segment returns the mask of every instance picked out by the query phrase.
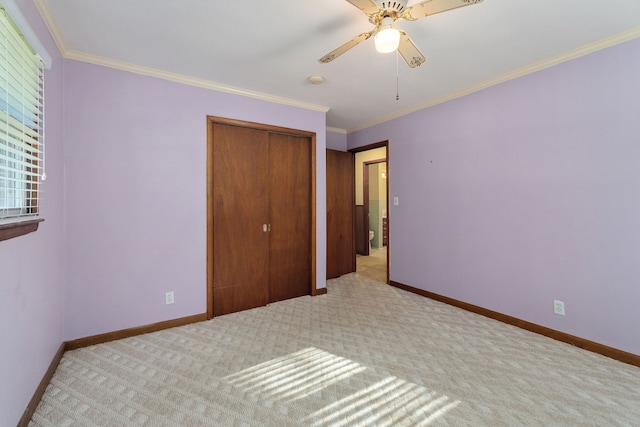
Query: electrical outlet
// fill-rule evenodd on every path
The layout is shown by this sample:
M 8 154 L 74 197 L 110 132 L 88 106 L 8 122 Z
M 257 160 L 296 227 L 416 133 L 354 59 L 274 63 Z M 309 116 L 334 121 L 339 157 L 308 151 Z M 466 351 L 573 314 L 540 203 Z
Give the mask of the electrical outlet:
M 165 293 L 165 303 L 166 305 L 173 304 L 174 302 L 174 292 L 172 291 Z
M 564 302 L 559 300 L 554 300 L 554 313 L 558 315 L 565 315 L 565 309 Z

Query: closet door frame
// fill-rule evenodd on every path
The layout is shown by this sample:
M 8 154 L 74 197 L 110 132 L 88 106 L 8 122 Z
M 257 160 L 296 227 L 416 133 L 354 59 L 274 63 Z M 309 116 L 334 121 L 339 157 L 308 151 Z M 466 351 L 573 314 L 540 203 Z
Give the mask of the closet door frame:
M 310 292 L 312 296 L 318 295 L 316 284 L 316 229 L 317 225 L 316 214 L 316 134 L 312 132 L 264 124 L 214 116 L 207 116 L 207 204 L 207 283 L 206 287 L 207 309 L 207 319 L 213 318 L 213 244 L 215 236 L 213 235 L 214 223 L 213 210 L 214 191 L 213 180 L 213 124 L 220 124 L 241 127 L 309 138 L 311 146 L 310 183 L 310 205 L 311 219 L 310 242 L 311 265 L 310 272 Z

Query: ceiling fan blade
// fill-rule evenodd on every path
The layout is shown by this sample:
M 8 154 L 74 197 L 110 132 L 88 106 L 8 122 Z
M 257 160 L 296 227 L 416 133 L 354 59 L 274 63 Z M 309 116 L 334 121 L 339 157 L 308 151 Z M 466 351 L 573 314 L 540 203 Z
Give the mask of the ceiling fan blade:
M 370 15 L 378 13 L 379 9 L 378 5 L 371 0 L 346 0 L 350 3 L 364 12 L 365 14 Z
M 398 47 L 398 51 L 404 60 L 410 68 L 415 68 L 419 66 L 426 61 L 426 58 L 404 31 L 400 31 L 400 42 Z
M 359 35 L 342 45 L 336 49 L 330 52 L 318 60 L 318 62 L 323 63 L 327 63 L 332 61 L 339 56 L 343 54 L 360 43 L 370 38 L 373 33 L 373 31 L 369 32 L 366 32 Z
M 467 6 L 481 2 L 484 0 L 426 0 L 406 9 L 401 16 L 402 19 L 411 20 L 415 20 L 439 13 L 466 6 Z

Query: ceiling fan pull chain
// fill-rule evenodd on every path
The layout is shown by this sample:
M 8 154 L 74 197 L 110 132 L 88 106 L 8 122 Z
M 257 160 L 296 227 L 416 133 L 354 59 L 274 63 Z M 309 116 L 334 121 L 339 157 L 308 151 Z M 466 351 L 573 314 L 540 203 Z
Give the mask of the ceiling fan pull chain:
M 399 60 L 399 54 L 397 48 L 396 51 L 396 101 L 400 100 L 399 99 L 399 64 L 398 66 Z

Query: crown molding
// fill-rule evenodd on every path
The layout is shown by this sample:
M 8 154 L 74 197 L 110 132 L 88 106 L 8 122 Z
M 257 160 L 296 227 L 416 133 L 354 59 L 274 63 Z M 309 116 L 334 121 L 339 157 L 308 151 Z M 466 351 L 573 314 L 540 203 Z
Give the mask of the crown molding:
M 329 111 L 329 107 L 306 103 L 291 99 L 220 84 L 209 80 L 197 78 L 130 63 L 72 50 L 67 50 L 64 55 L 65 58 L 78 61 L 130 72 L 142 75 L 171 81 L 187 85 L 253 98 L 266 101 L 325 113 Z
M 329 107 L 303 102 L 291 99 L 220 84 L 212 81 L 170 72 L 126 62 L 89 54 L 69 49 L 57 27 L 45 0 L 34 0 L 36 6 L 63 57 L 69 59 L 130 72 L 137 74 L 171 81 L 196 87 L 248 97 L 274 103 L 325 113 L 329 111 Z
M 235 94 L 272 102 L 325 113 L 329 111 L 328 107 L 305 103 L 290 99 L 224 85 L 211 81 L 163 71 L 156 69 L 74 51 L 68 49 L 58 29 L 44 0 L 33 0 L 36 6 L 63 57 L 75 60 L 118 69 L 126 71 L 217 91 Z M 459 98 L 501 83 L 543 70 L 573 59 L 638 38 L 640 34 L 640 27 L 636 27 L 627 31 L 578 48 L 568 52 L 521 68 L 514 71 L 445 96 L 433 99 L 421 104 L 363 123 L 356 127 L 345 130 L 327 127 L 327 131 L 348 134 L 361 130 L 446 102 Z
M 44 0 L 34 0 L 35 5 L 52 37 L 59 50 L 63 56 L 67 50 L 66 45 L 54 21 L 46 3 Z
M 339 128 L 331 127 L 326 127 L 326 131 L 329 132 L 333 133 L 342 134 L 346 135 L 348 130 Z
M 557 56 L 538 62 L 503 75 L 497 78 L 486 81 L 443 97 L 436 98 L 423 103 L 391 114 L 362 124 L 354 128 L 347 129 L 348 134 L 374 126 L 442 103 L 450 101 L 511 80 L 528 75 L 595 52 L 610 47 L 635 39 L 640 37 L 640 27 L 637 27 L 621 33 L 578 48 Z

